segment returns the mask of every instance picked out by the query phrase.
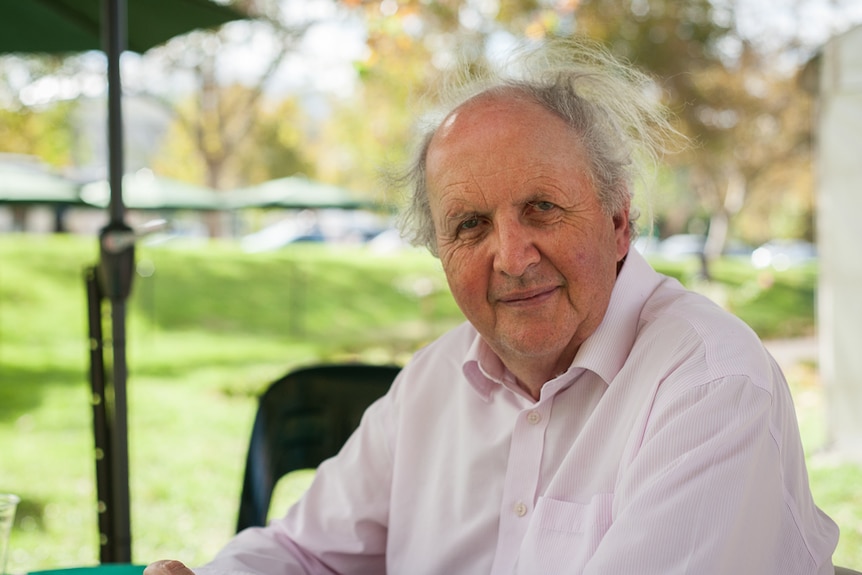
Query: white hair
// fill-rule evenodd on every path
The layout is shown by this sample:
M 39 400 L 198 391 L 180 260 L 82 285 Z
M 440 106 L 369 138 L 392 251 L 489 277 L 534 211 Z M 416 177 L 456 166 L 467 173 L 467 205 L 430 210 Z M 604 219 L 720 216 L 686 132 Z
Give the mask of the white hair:
M 409 199 L 402 212 L 399 223 L 403 235 L 415 245 L 423 245 L 437 256 L 435 230 L 431 216 L 426 183 L 426 157 L 430 142 L 445 117 L 468 101 L 480 95 L 506 91 L 536 102 L 565 121 L 579 137 L 587 153 L 602 208 L 610 215 L 616 215 L 631 202 L 634 181 L 645 177 L 656 164 L 660 155 L 671 149 L 673 142 L 684 142 L 684 137 L 671 126 L 666 109 L 659 101 L 655 84 L 648 76 L 612 56 L 597 44 L 583 39 L 560 39 L 543 42 L 534 48 L 516 53 L 506 64 L 477 77 L 466 77 L 467 66 L 459 67 L 459 75 L 443 87 L 441 100 L 444 104 L 423 118 L 413 159 L 404 172 L 391 178 L 391 185 L 408 189 Z M 630 208 L 630 223 L 634 237 L 637 209 Z

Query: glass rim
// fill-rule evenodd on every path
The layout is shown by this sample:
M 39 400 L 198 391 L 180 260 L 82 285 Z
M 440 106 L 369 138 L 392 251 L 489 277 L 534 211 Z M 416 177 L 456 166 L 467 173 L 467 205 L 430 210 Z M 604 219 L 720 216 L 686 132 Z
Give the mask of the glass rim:
M 15 504 L 20 503 L 20 497 L 14 494 L 10 493 L 0 493 L 0 503 L 5 504 Z

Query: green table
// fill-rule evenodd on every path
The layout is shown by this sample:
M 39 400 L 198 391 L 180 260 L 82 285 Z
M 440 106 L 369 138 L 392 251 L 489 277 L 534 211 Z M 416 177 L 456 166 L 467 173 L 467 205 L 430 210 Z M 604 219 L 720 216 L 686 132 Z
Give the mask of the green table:
M 115 564 L 104 564 L 99 565 L 69 568 L 29 572 L 29 575 L 141 575 L 144 569 L 145 565 Z

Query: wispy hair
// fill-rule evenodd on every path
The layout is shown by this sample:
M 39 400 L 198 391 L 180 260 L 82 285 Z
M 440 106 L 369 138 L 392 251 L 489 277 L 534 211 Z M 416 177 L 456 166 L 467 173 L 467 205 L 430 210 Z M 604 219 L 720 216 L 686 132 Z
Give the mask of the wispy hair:
M 600 204 L 608 215 L 617 215 L 628 205 L 633 238 L 638 214 L 631 201 L 635 180 L 646 181 L 663 154 L 676 148 L 686 140 L 672 125 L 668 111 L 660 102 L 660 90 L 651 78 L 628 63 L 614 57 L 597 43 L 581 38 L 547 40 L 522 47 L 505 60 L 476 72 L 476 67 L 465 64 L 456 68 L 440 87 L 437 105 L 419 118 L 417 135 L 412 160 L 402 171 L 390 175 L 389 184 L 408 193 L 407 201 L 400 214 L 399 226 L 405 238 L 415 245 L 424 246 L 437 256 L 435 229 L 431 216 L 426 180 L 426 163 L 428 148 L 434 135 L 446 117 L 465 103 L 479 95 L 503 92 L 532 100 L 564 120 L 579 137 L 588 157 L 592 179 L 598 191 Z

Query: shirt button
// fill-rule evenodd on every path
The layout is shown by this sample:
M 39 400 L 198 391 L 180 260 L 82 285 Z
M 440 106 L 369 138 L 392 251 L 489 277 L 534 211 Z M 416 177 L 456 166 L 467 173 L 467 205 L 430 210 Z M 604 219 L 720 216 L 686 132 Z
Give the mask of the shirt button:
M 527 414 L 527 422 L 532 425 L 536 425 L 540 422 L 542 418 L 541 414 L 537 411 L 533 410 Z
M 525 504 L 521 502 L 518 502 L 514 507 L 514 511 L 517 516 L 519 517 L 523 517 L 527 512 L 527 508 Z

